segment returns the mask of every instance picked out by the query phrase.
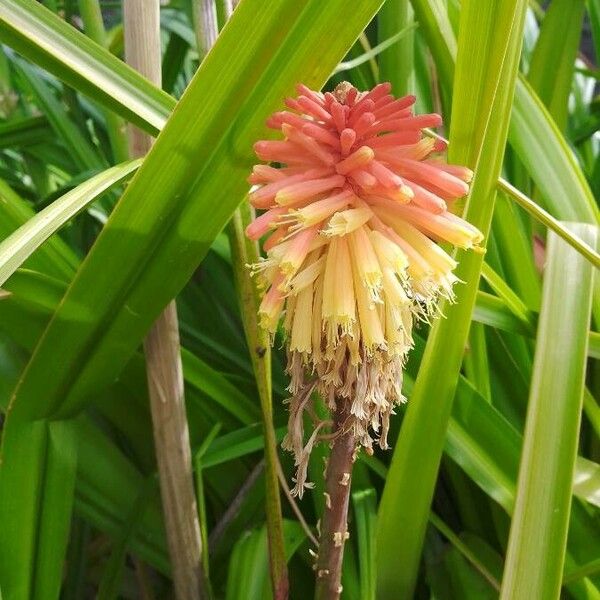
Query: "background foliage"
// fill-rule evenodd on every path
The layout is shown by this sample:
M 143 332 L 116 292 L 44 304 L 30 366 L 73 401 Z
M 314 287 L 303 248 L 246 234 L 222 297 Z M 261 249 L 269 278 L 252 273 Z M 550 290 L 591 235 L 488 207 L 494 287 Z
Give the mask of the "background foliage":
M 110 0 L 5 0 L 0 5 L 0 403 L 5 414 L 0 475 L 0 586 L 3 598 L 169 598 L 172 591 L 140 341 L 168 300 L 177 297 L 195 480 L 213 597 L 259 599 L 270 597 L 261 407 L 265 409 L 263 377 L 255 372 L 245 335 L 252 327 L 242 295 L 244 253 L 223 230 L 246 193 L 253 141 L 266 135 L 264 121 L 298 82 L 330 89 L 345 78 L 361 89 L 389 80 L 397 94 L 416 92 L 418 110 L 442 112 L 452 160 L 472 165 L 477 172 L 467 207 L 469 218 L 489 234 L 486 255 L 462 258 L 458 302 L 434 327 L 420 326 L 404 384 L 409 401 L 393 421 L 393 452 L 362 456 L 355 465 L 343 598 L 522 598 L 600 598 L 600 391 L 596 360 L 600 355 L 600 287 L 593 283 L 600 186 L 599 108 L 596 93 L 600 47 L 600 1 L 552 0 L 547 6 L 519 1 L 364 0 L 350 10 L 343 0 L 242 0 L 210 54 L 205 58 L 194 0 L 170 0 L 161 6 L 163 90 L 158 90 L 124 64 L 121 4 Z M 292 599 L 312 595 L 311 547 L 322 502 L 322 456 L 315 452 L 310 474 L 317 487 L 297 504 L 282 494 L 283 528 Z M 284 360 L 277 341 L 272 356 L 273 424 L 279 441 L 286 421 Z M 127 120 L 160 137 L 143 162 L 129 162 L 125 137 Z M 288 456 L 278 453 L 288 483 L 294 468 Z M 215 3 L 220 25 L 226 21 L 225 2 Z

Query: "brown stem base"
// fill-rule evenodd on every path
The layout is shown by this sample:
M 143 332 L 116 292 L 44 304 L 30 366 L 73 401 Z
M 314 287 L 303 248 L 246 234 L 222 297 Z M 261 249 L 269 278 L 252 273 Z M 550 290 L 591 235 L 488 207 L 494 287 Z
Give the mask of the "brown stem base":
M 348 537 L 347 526 L 347 518 L 351 484 L 351 476 L 357 443 L 354 434 L 350 431 L 337 436 L 333 444 L 327 467 L 326 484 L 326 502 L 321 527 L 319 550 L 316 566 L 316 600 L 337 600 L 342 592 L 341 579 L 344 544 Z M 334 416 L 336 431 L 342 427 L 347 416 L 346 410 L 343 406 Z
M 173 300 L 158 318 L 145 339 L 144 346 L 147 362 L 148 385 L 159 478 L 169 553 L 171 560 L 176 598 L 180 600 L 198 600 L 205 597 L 205 585 L 201 559 L 201 539 L 196 500 L 194 491 L 189 433 L 183 391 L 183 382 L 176 308 Z

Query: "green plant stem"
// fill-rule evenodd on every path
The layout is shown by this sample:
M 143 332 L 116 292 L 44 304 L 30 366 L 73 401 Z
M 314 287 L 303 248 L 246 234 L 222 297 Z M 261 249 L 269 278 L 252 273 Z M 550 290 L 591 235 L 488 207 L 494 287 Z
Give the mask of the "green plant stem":
M 341 582 L 344 547 L 348 533 L 347 519 L 351 485 L 351 478 L 357 443 L 353 430 L 343 431 L 344 424 L 348 416 L 346 402 L 333 413 L 334 430 L 338 435 L 333 442 L 327 465 L 326 482 L 326 501 L 321 523 L 319 550 L 316 565 L 316 587 L 315 600 L 336 600 L 341 597 L 342 589 Z
M 533 200 L 525 195 L 506 180 L 499 178 L 498 187 L 509 195 L 512 200 L 532 216 L 532 217 L 552 231 L 570 245 L 592 263 L 596 268 L 600 268 L 600 254 L 583 241 Z
M 279 462 L 277 452 L 277 441 L 273 424 L 270 341 L 267 334 L 259 327 L 258 320 L 259 299 L 256 288 L 245 265 L 258 262 L 259 252 L 257 244 L 247 239 L 245 235 L 245 229 L 253 217 L 252 209 L 246 203 L 235 211 L 227 228 L 232 256 L 232 263 L 246 338 L 250 351 L 253 369 L 259 393 L 264 437 L 266 515 L 271 585 L 274 600 L 287 598 L 289 587 L 284 541 L 282 513 L 278 477 Z M 206 55 L 218 37 L 217 12 L 213 0 L 194 0 L 193 7 L 196 34 L 199 46 Z M 232 9 L 230 5 L 223 7 L 223 16 L 225 20 L 229 18 Z
M 259 326 L 257 318 L 259 302 L 256 286 L 250 279 L 246 264 L 257 262 L 259 254 L 257 245 L 245 237 L 245 226 L 251 221 L 252 213 L 250 206 L 245 203 L 235 211 L 228 228 L 234 272 L 239 297 L 243 323 L 260 399 L 265 443 L 264 447 L 265 465 L 266 507 L 267 531 L 269 547 L 270 567 L 273 596 L 276 600 L 287 597 L 289 587 L 283 533 L 283 524 L 281 512 L 281 503 L 277 473 L 277 441 L 273 423 L 270 340 L 267 333 Z
M 194 487 L 188 426 L 185 405 L 177 312 L 175 301 L 171 301 L 152 326 L 144 342 L 151 413 L 164 516 L 175 590 L 178 600 L 193 600 L 205 597 L 205 588 L 201 559 L 201 539 Z M 127 62 L 156 84 L 160 86 L 161 62 L 159 18 L 159 3 L 146 0 L 125 0 L 124 5 L 125 53 Z M 145 156 L 152 144 L 152 137 L 131 126 L 129 135 L 130 153 L 134 156 Z

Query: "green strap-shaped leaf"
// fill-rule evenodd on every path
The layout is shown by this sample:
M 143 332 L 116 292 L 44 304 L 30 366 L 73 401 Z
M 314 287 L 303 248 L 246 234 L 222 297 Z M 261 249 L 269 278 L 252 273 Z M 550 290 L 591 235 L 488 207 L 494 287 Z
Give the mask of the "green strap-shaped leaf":
M 244 533 L 232 550 L 227 581 L 225 600 L 268 600 L 273 599 L 269 584 L 267 537 L 266 526 L 258 530 Z M 283 524 L 286 556 L 288 561 L 307 537 L 302 528 L 297 522 L 286 520 Z
M 46 485 L 49 506 L 62 499 L 53 516 L 62 527 L 49 570 L 44 562 L 36 559 L 47 520 L 35 518 L 40 500 L 34 487 L 23 485 L 24 472 L 43 468 L 38 427 L 46 427 L 45 421 L 31 423 L 29 419 L 40 415 L 74 413 L 120 373 L 160 311 L 183 287 L 247 191 L 246 179 L 252 160 L 252 142 L 265 135 L 264 121 L 300 80 L 313 87 L 320 87 L 379 7 L 381 0 L 364 0 L 340 23 L 339 16 L 347 6 L 344 1 L 243 0 L 195 77 L 83 263 L 30 360 L 8 409 L 3 438 L 4 463 L 0 470 L 0 519 L 19 531 L 0 560 L 6 596 L 50 599 L 57 596 L 53 587 L 44 597 L 43 575 L 49 572 L 55 582 L 62 559 L 73 493 L 67 488 L 60 499 Z M 128 116 L 139 124 L 138 111 L 159 130 L 167 115 L 156 109 L 161 106 L 154 95 L 154 111 L 148 114 L 130 83 L 144 84 L 123 69 L 118 61 L 109 61 L 104 50 L 56 23 L 34 3 L 21 0 L 0 5 L 0 36 L 18 50 L 36 47 L 34 60 L 61 72 L 65 80 L 88 93 L 98 94 L 110 107 L 110 95 L 133 107 Z M 52 41 L 61 44 L 70 37 L 72 42 L 60 61 L 52 58 Z M 21 464 L 20 474 L 5 465 Z M 31 27 L 32 21 L 39 29 L 31 39 Z M 23 446 L 31 448 L 20 456 Z M 7 14 L 14 20 L 7 26 Z M 53 36 L 54 27 L 62 36 Z
M 510 144 L 515 150 L 543 196 L 547 207 L 557 219 L 598 223 L 598 210 L 588 184 L 567 143 L 542 103 L 520 75 L 516 85 L 508 138 Z M 413 3 L 420 31 L 424 32 L 430 49 L 434 57 L 440 78 L 448 87 L 452 86 L 455 68 L 456 42 L 446 14 L 439 10 L 439 2 L 435 0 L 414 0 Z M 474 57 L 482 50 L 475 49 Z M 480 48 L 485 47 L 486 42 L 482 41 Z
M 30 257 L 25 266 L 42 271 L 46 274 L 54 277 L 66 279 L 72 277 L 79 263 L 75 254 L 68 245 L 58 238 L 53 238 Z M 0 237 L 4 239 L 13 234 L 19 228 L 36 214 L 29 204 L 15 193 L 4 181 L 0 180 Z
M 131 513 L 132 504 L 145 484 L 145 478 L 135 466 L 104 432 L 94 425 L 89 417 L 81 416 L 76 421 L 76 433 L 78 444 L 78 461 L 74 508 L 78 513 L 100 530 L 117 539 L 126 526 L 127 515 Z M 168 573 L 170 568 L 158 486 L 153 489 L 154 498 L 151 505 L 141 516 L 141 522 L 132 541 L 132 550 L 162 573 Z
M 52 139 L 53 135 L 46 117 L 42 116 L 37 116 L 33 117 L 27 117 L 15 118 L 5 121 L 0 124 L 0 148 L 21 148 L 46 142 Z
M 433 327 L 395 449 L 378 516 L 377 562 L 378 566 L 378 598 L 410 599 L 413 594 L 427 522 L 445 436 L 470 325 L 483 260 L 481 255 L 460 252 L 457 276 L 466 284 L 456 287 L 457 303 L 441 309 L 447 318 L 438 320 Z M 520 0 L 501 0 L 484 5 L 474 1 L 463 2 L 461 10 L 461 30 L 468 32 L 459 42 L 450 139 L 450 161 L 477 166 L 467 209 L 467 218 L 487 236 L 492 218 L 495 189 L 501 168 L 519 57 L 526 3 Z
M 500 597 L 504 600 L 519 600 L 527 598 L 559 598 L 566 547 L 571 503 L 571 490 L 576 460 L 585 380 L 587 335 L 590 318 L 593 274 L 591 266 L 553 233 L 548 238 L 548 252 L 532 382 L 530 393 L 518 485 Z M 596 227 L 573 223 L 572 228 L 591 245 L 595 246 L 597 234 Z
M 553 0 L 545 13 L 537 42 L 532 55 L 528 73 L 528 80 L 551 114 L 555 122 L 562 132 L 566 129 L 568 114 L 568 101 L 571 91 L 576 59 L 580 41 L 585 5 L 585 0 Z M 558 39 L 562 40 L 560 44 L 556 43 Z
M 91 250 L 35 352 L 12 403 L 29 416 L 73 413 L 89 397 L 118 374 L 163 306 L 182 288 L 247 190 L 246 176 L 253 161 L 251 144 L 265 133 L 264 121 L 299 79 L 318 88 L 378 7 L 379 0 L 364 1 L 320 53 L 313 52 L 319 41 L 338 20 L 343 0 L 327 3 L 311 0 L 304 2 L 246 0 L 242 2 L 203 64 Z
M 56 200 L 50 205 L 30 218 L 20 227 L 0 243 L 0 287 L 11 276 L 38 247 L 70 220 L 110 188 L 126 179 L 141 163 L 140 159 L 110 168 L 86 181 Z
M 2 531 L 3 542 L 0 546 L 0 580 L 4 597 L 37 600 L 58 598 L 60 589 L 62 568 L 68 537 L 76 471 L 76 450 L 73 423 L 68 421 L 50 423 L 45 421 L 29 422 L 14 422 L 3 431 L 3 446 L 10 459 L 3 462 L 0 480 L 0 514 L 4 519 Z
M 590 188 L 568 145 L 543 104 L 522 77 L 517 82 L 509 134 L 509 141 L 528 171 L 542 195 L 547 207 L 554 216 L 562 220 L 573 220 L 597 224 L 599 212 Z
M 361 600 L 376 600 L 376 576 L 375 543 L 377 508 L 377 495 L 375 489 L 368 488 L 353 492 L 352 497 L 356 525 L 358 552 L 358 562 Z
M 162 128 L 175 104 L 175 100 L 154 86 L 131 68 L 53 13 L 34 0 L 10 0 L 0 3 L 0 40 L 18 51 L 21 55 L 49 71 L 73 87 L 100 102 L 151 133 L 155 133 Z
M 56 135 L 64 142 L 69 154 L 80 169 L 97 169 L 105 166 L 96 151 L 82 132 L 73 122 L 63 108 L 60 102 L 52 92 L 46 82 L 39 77 L 39 73 L 23 60 L 15 57 L 13 65 L 15 69 L 33 95 L 34 101 L 46 116 Z
M 383 51 L 379 56 L 378 61 L 380 80 L 392 83 L 392 92 L 397 96 L 415 93 L 414 86 L 415 57 L 414 52 L 414 31 L 409 31 L 404 34 L 392 45 Z M 409 0 L 399 0 L 392 2 L 385 2 L 378 14 L 378 26 L 377 31 L 379 44 L 383 42 L 413 23 L 413 11 Z
M 485 400 L 462 374 L 459 379 L 454 403 L 445 442 L 445 451 L 486 494 L 504 508 L 509 515 L 513 513 L 514 507 L 520 454 L 523 442 L 522 436 L 494 406 Z M 587 563 L 597 556 L 600 549 L 600 535 L 588 512 L 580 502 L 574 501 L 572 510 L 568 560 L 571 565 Z M 600 467 L 597 463 L 577 457 L 572 493 L 581 500 L 597 506 L 599 502 L 597 483 Z M 416 370 L 409 364 L 406 384 L 410 386 Z M 418 338 L 415 353 L 422 353 L 424 342 Z M 384 467 L 383 472 L 376 471 L 382 478 L 387 479 L 387 472 Z

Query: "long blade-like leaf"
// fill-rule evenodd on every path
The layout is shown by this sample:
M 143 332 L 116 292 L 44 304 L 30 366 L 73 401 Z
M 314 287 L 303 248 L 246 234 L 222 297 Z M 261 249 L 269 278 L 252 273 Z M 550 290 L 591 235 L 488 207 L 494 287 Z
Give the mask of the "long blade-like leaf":
M 13 48 L 26 58 L 51 72 L 77 89 L 99 101 L 151 133 L 155 133 L 162 128 L 175 104 L 174 100 L 106 50 L 34 0 L 12 0 L 0 3 L 0 40 Z
M 37 213 L 18 229 L 0 243 L 0 287 L 10 277 L 37 248 L 71 219 L 113 186 L 123 181 L 137 169 L 142 162 L 138 160 L 113 167 L 89 179 L 53 202 L 50 206 Z
M 34 600 L 48 600 L 59 597 L 63 559 L 67 543 L 72 509 L 76 467 L 76 453 L 73 426 L 72 422 L 14 422 L 3 430 L 3 448 L 10 459 L 3 462 L 0 480 L 0 513 L 3 518 L 2 543 L 0 547 L 0 580 L 4 598 L 26 598 Z
M 530 174 L 553 216 L 562 220 L 575 220 L 596 224 L 598 220 L 598 209 L 588 184 L 571 151 L 556 125 L 539 99 L 524 79 L 520 78 L 517 83 L 509 135 L 509 141 Z
M 461 364 L 477 290 L 482 257 L 461 253 L 457 276 L 468 283 L 457 288 L 457 304 L 443 308 L 447 318 L 439 320 L 432 330 L 415 388 L 411 397 L 382 498 L 378 520 L 378 595 L 382 598 L 411 598 L 416 580 L 422 545 L 447 425 Z M 478 166 L 468 206 L 467 217 L 486 234 L 489 229 L 493 208 L 494 191 L 503 159 L 503 143 L 506 137 L 520 49 L 523 22 L 526 5 L 523 1 L 504 1 L 484 5 L 469 1 L 463 3 L 461 13 L 461 30 L 470 32 L 459 40 L 451 134 L 452 161 Z
M 548 241 L 548 253 L 532 383 L 517 491 L 501 593 L 501 599 L 559 598 L 566 545 L 571 499 L 571 489 L 575 467 L 585 378 L 587 334 L 590 318 L 593 268 L 556 236 L 550 233 Z M 596 229 L 588 225 L 572 224 L 572 228 L 593 247 L 596 242 Z M 571 290 L 566 296 L 562 293 L 565 288 Z
M 528 75 L 529 82 L 552 115 L 555 122 L 562 131 L 566 128 L 568 113 L 568 101 L 571 89 L 576 57 L 578 52 L 585 6 L 585 0 L 553 0 L 545 14 L 539 36 L 531 58 Z M 560 44 L 555 43 L 557 39 L 561 40 Z
M 516 83 L 509 133 L 509 141 L 545 199 L 547 207 L 557 219 L 597 223 L 598 213 L 594 198 L 582 172 L 566 142 L 544 106 L 521 75 Z M 426 35 L 428 43 L 435 60 L 440 79 L 450 85 L 453 81 L 456 44 L 447 15 L 436 8 L 437 3 L 430 0 L 413 0 L 420 28 Z
M 46 274 L 59 278 L 68 278 L 72 277 L 78 265 L 78 261 L 73 251 L 60 238 L 56 237 L 51 239 L 36 252 L 30 258 L 25 266 L 42 271 Z M 19 197 L 4 181 L 0 180 L 0 237 L 5 238 L 10 236 L 36 214 L 26 201 Z
M 20 533 L 13 538 L 15 544 L 6 544 L 2 568 L 15 575 L 14 586 L 6 589 L 8 594 L 26 584 L 25 597 L 44 588 L 36 585 L 43 564 L 36 560 L 38 541 L 44 533 L 46 520 L 34 518 L 39 502 L 36 490 L 24 484 L 26 470 L 34 473 L 43 467 L 39 433 L 32 428 L 47 427 L 45 422 L 28 423 L 28 417 L 76 411 L 118 375 L 163 307 L 185 284 L 247 190 L 246 176 L 251 163 L 251 142 L 263 135 L 264 121 L 299 80 L 319 88 L 375 12 L 381 0 L 365 0 L 339 27 L 339 14 L 346 4 L 341 0 L 326 3 L 315 0 L 300 3 L 284 0 L 244 0 L 204 62 L 82 265 L 34 353 L 9 407 L 3 438 L 4 464 L 0 469 L 0 521 L 10 521 Z M 55 516 L 61 527 L 51 572 L 55 576 L 63 556 L 72 492 L 65 489 Z M 104 79 L 96 80 L 96 86 L 114 91 L 104 64 Z M 318 54 L 313 49 L 335 28 L 337 33 Z M 21 1 L 2 5 L 5 12 L 24 6 Z M 23 445 L 31 447 L 19 463 L 18 452 Z M 51 35 L 53 25 L 42 29 L 39 35 Z M 90 55 L 74 51 L 80 62 Z M 12 470 L 12 465 L 24 464 L 19 474 Z M 56 498 L 53 493 L 47 501 L 50 507 Z M 19 28 L 10 31 L 19 39 Z M 9 494 L 20 500 L 13 503 Z
M 31 360 L 15 398 L 31 416 L 75 411 L 88 396 L 115 377 L 134 351 L 153 319 L 170 299 L 181 289 L 247 190 L 245 179 L 251 160 L 251 144 L 261 133 L 265 116 L 281 103 L 281 97 L 301 78 L 318 87 L 377 8 L 379 0 L 364 2 L 318 57 L 313 51 L 318 39 L 335 23 L 343 0 L 324 4 L 313 0 L 300 7 L 296 3 L 272 0 L 268 7 L 257 0 L 247 0 L 238 7 L 127 190 L 84 263 Z M 244 34 L 251 25 L 254 33 L 251 37 Z
M 78 166 L 83 169 L 95 169 L 104 167 L 103 163 L 86 137 L 64 111 L 59 100 L 54 95 L 46 83 L 39 77 L 37 72 L 23 60 L 16 58 L 14 62 L 14 67 L 33 95 L 36 103 L 44 113 L 56 135 L 64 142 L 70 155 Z

